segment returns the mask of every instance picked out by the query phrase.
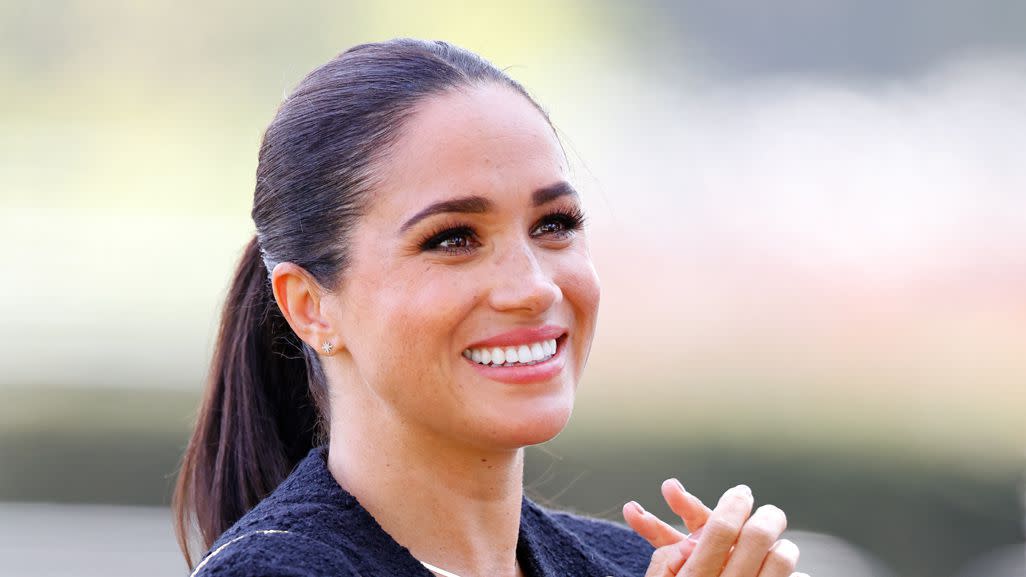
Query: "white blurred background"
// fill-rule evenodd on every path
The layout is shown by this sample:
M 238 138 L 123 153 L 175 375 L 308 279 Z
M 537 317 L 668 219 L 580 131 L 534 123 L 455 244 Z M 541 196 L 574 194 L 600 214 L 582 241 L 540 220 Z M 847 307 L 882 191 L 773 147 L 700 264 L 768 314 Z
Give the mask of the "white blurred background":
M 354 43 L 407 35 L 449 40 L 479 52 L 523 82 L 548 109 L 563 135 L 588 205 L 592 251 L 604 287 L 599 329 L 572 425 L 546 451 L 533 453 L 527 481 L 560 503 L 609 517 L 629 497 L 657 509 L 657 481 L 674 474 L 708 500 L 742 480 L 787 511 L 805 558 L 799 568 L 817 576 L 1024 576 L 1022 476 L 1026 463 L 1026 4 L 1012 1 L 944 2 L 821 1 L 717 2 L 310 3 L 287 6 L 264 2 L 0 2 L 0 244 L 3 249 L 0 349 L 0 531 L 2 575 L 184 574 L 165 511 L 171 484 L 203 383 L 221 302 L 236 258 L 254 231 L 249 216 L 258 141 L 279 100 L 305 73 Z

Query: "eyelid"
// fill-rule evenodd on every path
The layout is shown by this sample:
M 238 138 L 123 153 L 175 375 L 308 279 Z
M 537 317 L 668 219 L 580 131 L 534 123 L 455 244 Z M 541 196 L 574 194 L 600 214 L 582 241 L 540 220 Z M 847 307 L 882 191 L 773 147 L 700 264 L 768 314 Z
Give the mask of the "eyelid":
M 475 226 L 465 221 L 456 220 L 442 223 L 435 227 L 427 234 L 422 236 L 422 240 L 417 245 L 422 252 L 438 251 L 452 253 L 464 253 L 473 250 L 475 246 L 448 248 L 442 248 L 435 245 L 450 237 L 460 235 L 476 237 L 478 233 Z M 570 237 L 577 231 L 583 228 L 586 218 L 581 207 L 575 203 L 569 206 L 551 208 L 535 222 L 531 229 L 532 234 L 535 229 L 544 223 L 554 221 L 561 222 L 565 228 L 557 233 Z

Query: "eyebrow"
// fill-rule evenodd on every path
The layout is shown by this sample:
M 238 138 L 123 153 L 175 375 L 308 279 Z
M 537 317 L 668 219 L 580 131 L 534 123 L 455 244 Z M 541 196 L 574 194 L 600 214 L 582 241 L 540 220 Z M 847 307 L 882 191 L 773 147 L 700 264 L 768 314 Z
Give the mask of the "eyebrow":
M 448 213 L 468 213 L 477 214 L 489 212 L 494 208 L 494 202 L 484 197 L 476 195 L 442 201 L 432 204 L 420 211 L 404 223 L 399 230 L 400 234 L 405 232 L 422 220 L 434 215 Z M 536 190 L 532 194 L 532 207 L 541 206 L 563 196 L 579 196 L 576 190 L 565 180 Z

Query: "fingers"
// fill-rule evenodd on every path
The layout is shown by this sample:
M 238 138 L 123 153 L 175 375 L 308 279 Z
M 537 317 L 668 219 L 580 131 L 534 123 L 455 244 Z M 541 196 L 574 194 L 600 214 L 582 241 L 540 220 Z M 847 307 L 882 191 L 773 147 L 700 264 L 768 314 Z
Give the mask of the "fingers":
M 675 478 L 664 481 L 661 488 L 662 494 L 668 505 L 673 512 L 682 518 L 689 531 L 694 532 L 701 528 L 707 521 L 712 511 L 696 497 L 686 491 L 681 483 Z
M 786 539 L 781 539 L 772 546 L 766 556 L 761 570 L 758 574 L 758 577 L 787 577 L 792 574 L 799 558 L 799 549 L 794 543 Z
M 722 573 L 722 577 L 750 577 L 758 574 L 765 561 L 769 561 L 769 552 L 779 544 L 778 539 L 787 526 L 787 520 L 783 511 L 772 505 L 763 505 L 756 510 L 744 524 L 736 544 Z M 788 577 L 794 568 L 792 564 L 784 573 L 779 573 L 780 577 Z M 769 573 L 774 577 L 778 577 L 778 573 Z M 777 572 L 779 567 L 772 570 Z M 780 564 L 775 561 L 774 566 Z
M 662 484 L 662 493 L 671 510 L 683 519 L 691 534 L 690 538 L 696 543 L 702 527 L 712 511 L 696 497 L 687 492 L 677 479 L 669 479 Z M 624 518 L 628 525 L 655 547 L 660 547 L 689 537 L 654 515 L 645 511 L 638 503 L 632 501 L 624 506 L 623 511 Z
M 624 505 L 623 512 L 624 519 L 631 528 L 650 543 L 654 547 L 658 548 L 685 540 L 688 537 L 664 522 L 655 515 L 646 511 L 635 500 Z
M 751 513 L 754 500 L 750 489 L 744 485 L 740 485 L 725 492 L 703 527 L 703 535 L 680 574 L 684 577 L 701 577 L 716 576 L 720 574 L 731 548 L 737 540 L 746 521 Z
M 689 541 L 685 540 L 678 543 L 667 545 L 657 548 L 653 555 L 648 569 L 644 577 L 675 577 L 684 564 L 694 545 Z
M 786 539 L 778 539 L 787 526 L 786 514 L 777 507 L 765 504 L 752 514 L 753 499 L 750 489 L 743 484 L 728 490 L 719 501 L 715 510 L 710 510 L 696 497 L 687 492 L 676 479 L 669 479 L 662 484 L 662 493 L 669 507 L 686 522 L 691 534 L 685 535 L 632 501 L 624 506 L 623 515 L 629 526 L 657 549 L 645 577 L 809 577 L 804 573 L 794 572 L 799 556 L 798 546 Z

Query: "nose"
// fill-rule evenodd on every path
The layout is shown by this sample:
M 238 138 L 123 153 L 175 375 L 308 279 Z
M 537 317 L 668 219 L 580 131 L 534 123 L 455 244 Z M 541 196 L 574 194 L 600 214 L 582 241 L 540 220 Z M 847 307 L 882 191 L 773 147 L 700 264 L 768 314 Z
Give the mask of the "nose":
M 536 315 L 544 312 L 562 299 L 562 291 L 549 272 L 546 271 L 530 243 L 520 242 L 503 252 L 495 261 L 492 273 L 493 282 L 489 297 L 492 308 L 499 311 L 511 311 L 520 310 Z

